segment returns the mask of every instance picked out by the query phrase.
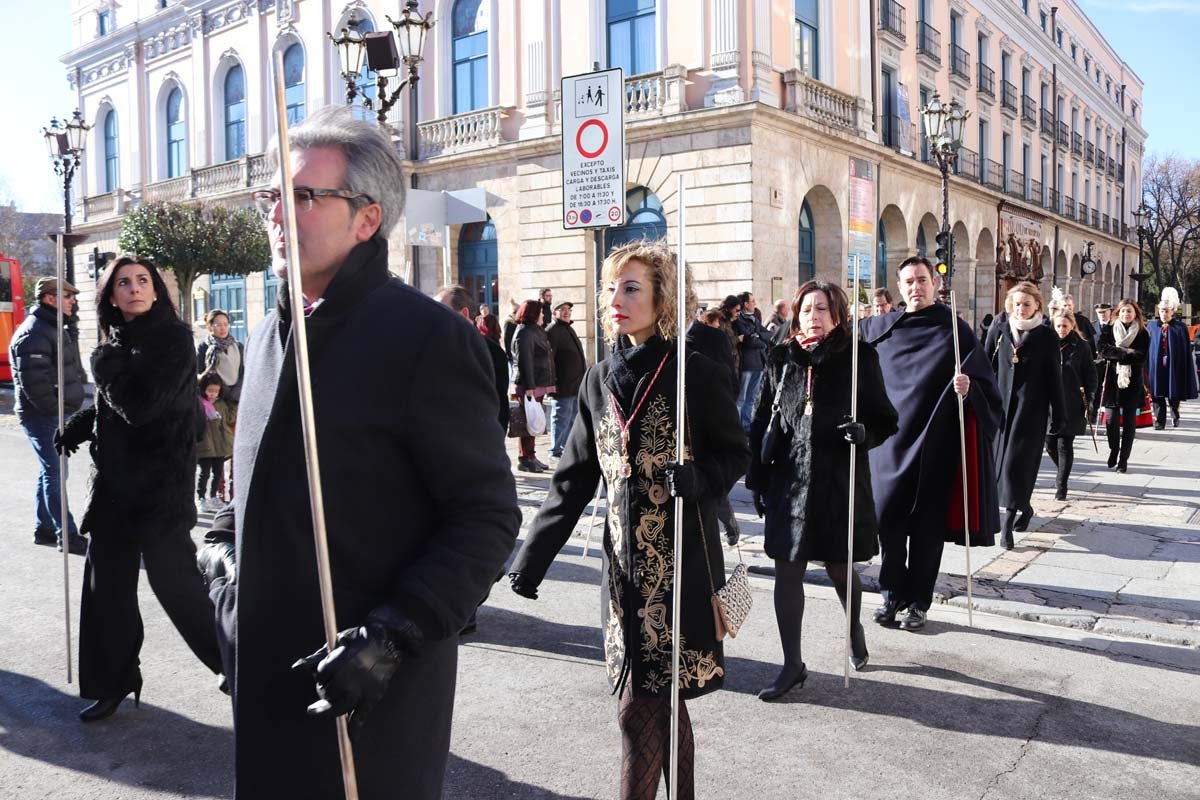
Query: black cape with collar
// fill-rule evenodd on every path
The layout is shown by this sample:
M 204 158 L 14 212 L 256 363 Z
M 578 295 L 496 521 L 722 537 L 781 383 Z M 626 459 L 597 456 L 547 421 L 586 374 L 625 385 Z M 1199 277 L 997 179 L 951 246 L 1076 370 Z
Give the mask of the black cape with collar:
M 355 247 L 330 284 L 323 301 L 306 320 L 338 630 L 361 625 L 370 611 L 384 604 L 416 623 L 426 639 L 420 654 L 403 661 L 383 696 L 355 735 L 354 752 L 362 798 L 440 798 L 456 679 L 457 636 L 510 553 L 520 521 L 513 478 L 497 418 L 497 396 L 484 339 L 468 321 L 387 274 L 387 242 L 378 237 Z M 235 508 L 219 522 L 236 522 L 238 563 L 237 579 L 212 589 L 234 702 L 237 798 L 342 796 L 342 786 L 334 722 L 308 716 L 304 709 L 317 698 L 311 676 L 290 670 L 293 661 L 316 650 L 324 640 L 286 286 L 280 289 L 281 304 L 251 335 L 235 445 Z
M 957 508 L 958 525 L 925 532 L 962 545 L 961 464 L 957 402 L 953 391 L 954 363 L 950 308 L 937 303 L 916 312 L 893 312 L 861 321 L 864 338 L 877 352 L 889 399 L 899 415 L 899 432 L 870 452 L 872 481 L 880 527 L 905 525 L 910 518 L 949 520 L 951 507 Z M 967 473 L 973 477 L 970 520 L 970 546 L 992 546 L 1000 525 L 991 441 L 1002 420 L 1002 407 L 994 375 L 978 341 L 967 322 L 957 320 L 964 372 L 971 380 L 965 406 L 974 420 L 975 437 L 968 444 L 968 459 L 974 452 L 974 461 Z
M 1165 369 L 1161 364 L 1162 354 L 1163 325 L 1159 319 L 1151 320 L 1147 325 L 1149 340 L 1146 369 L 1148 380 L 1147 389 L 1153 397 L 1165 397 L 1174 402 L 1197 399 L 1197 375 L 1187 328 L 1181 319 L 1175 318 L 1167 326 L 1167 363 Z

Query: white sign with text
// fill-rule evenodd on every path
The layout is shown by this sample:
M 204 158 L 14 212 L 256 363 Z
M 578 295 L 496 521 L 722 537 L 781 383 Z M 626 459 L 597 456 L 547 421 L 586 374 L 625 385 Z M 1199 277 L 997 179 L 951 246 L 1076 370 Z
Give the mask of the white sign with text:
M 625 195 L 624 176 L 625 154 L 623 126 L 625 103 L 622 69 L 610 69 L 561 79 L 561 92 L 563 187 L 563 227 L 569 229 L 619 226 L 625 223 Z

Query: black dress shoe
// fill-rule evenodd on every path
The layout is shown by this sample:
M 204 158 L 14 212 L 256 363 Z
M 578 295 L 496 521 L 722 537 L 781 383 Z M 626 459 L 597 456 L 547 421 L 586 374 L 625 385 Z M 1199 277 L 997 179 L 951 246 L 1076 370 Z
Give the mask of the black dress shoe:
M 88 548 L 88 540 L 82 536 L 77 534 L 68 537 L 68 541 L 67 545 L 71 555 L 86 555 Z M 59 553 L 63 550 L 62 542 L 56 540 Z
M 1065 501 L 1067 498 L 1067 491 L 1066 487 L 1056 488 L 1055 499 L 1059 501 Z
M 916 631 L 924 628 L 927 616 L 927 612 L 912 605 L 908 610 L 904 618 L 900 623 L 900 627 L 904 630 L 911 631 Z
M 523 459 L 519 459 L 518 464 L 518 471 L 534 473 L 540 473 L 546 471 L 533 460 Z
M 32 542 L 36 545 L 53 546 L 57 545 L 58 541 L 57 535 L 52 530 L 39 528 L 35 531 Z
M 897 624 L 896 617 L 898 613 L 904 609 L 905 605 L 897 600 L 887 600 L 874 611 L 873 621 L 882 626 L 889 627 L 895 627 Z
M 1115 467 L 1118 461 L 1119 457 L 1119 451 L 1115 449 L 1111 449 L 1108 457 L 1107 466 L 1111 469 Z
M 1179 427 L 1180 421 L 1180 416 L 1178 412 L 1173 412 L 1173 427 Z
M 775 700 L 783 696 L 798 685 L 801 689 L 808 676 L 808 672 L 806 665 L 802 664 L 800 673 L 794 679 L 788 680 L 781 675 L 774 684 L 760 691 L 758 695 L 759 699 L 767 702 Z
M 1165 428 L 1165 423 L 1157 422 L 1153 425 L 1154 430 L 1164 430 Z
M 1117 473 L 1127 473 L 1127 463 L 1119 463 L 1116 468 Z
M 118 698 L 98 700 L 78 713 L 82 722 L 90 722 L 102 720 L 112 715 L 123 701 L 131 692 L 134 696 L 135 708 L 140 706 L 140 693 L 142 686 L 142 681 L 139 674 L 135 686 Z

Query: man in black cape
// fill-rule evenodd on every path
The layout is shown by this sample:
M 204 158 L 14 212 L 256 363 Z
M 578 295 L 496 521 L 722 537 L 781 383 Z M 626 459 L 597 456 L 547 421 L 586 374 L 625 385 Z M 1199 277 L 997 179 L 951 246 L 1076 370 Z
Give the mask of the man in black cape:
M 884 601 L 873 617 L 878 624 L 896 626 L 898 613 L 908 609 L 899 625 L 908 630 L 922 629 L 930 606 L 945 542 L 964 543 L 959 422 L 955 391 L 965 395 L 970 546 L 993 546 L 1000 524 L 991 440 L 1002 419 L 1002 404 L 993 371 L 969 325 L 958 319 L 963 374 L 955 375 L 950 306 L 935 302 L 938 282 L 930 262 L 919 255 L 902 262 L 899 272 L 900 289 L 907 306 L 904 312 L 895 311 L 860 322 L 864 339 L 876 347 L 889 399 L 901 416 L 898 433 L 870 452 L 872 484 L 878 514 L 882 564 L 879 578 Z

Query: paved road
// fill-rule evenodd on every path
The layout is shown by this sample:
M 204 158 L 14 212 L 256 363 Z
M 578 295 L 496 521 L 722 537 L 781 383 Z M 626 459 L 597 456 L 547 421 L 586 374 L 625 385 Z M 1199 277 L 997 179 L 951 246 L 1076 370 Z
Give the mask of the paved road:
M 811 679 L 785 703 L 763 705 L 753 694 L 773 677 L 779 656 L 771 608 L 771 579 L 753 576 L 756 605 L 744 632 L 727 646 L 727 690 L 691 704 L 697 739 L 699 797 L 1004 799 L 1079 798 L 1180 800 L 1200 796 L 1200 650 L 1151 640 L 1109 635 L 1100 626 L 1072 628 L 977 612 L 974 629 L 966 627 L 965 611 L 951 603 L 935 605 L 928 630 L 920 635 L 868 627 L 872 666 L 842 689 L 841 612 L 830 587 L 811 587 L 805 643 Z M 0 511 L 6 523 L 0 539 L 0 608 L 0 798 L 118 798 L 231 797 L 232 735 L 228 702 L 174 632 L 143 581 L 141 596 L 146 625 L 143 704 L 136 711 L 128 704 L 105 723 L 84 726 L 74 716 L 83 703 L 63 678 L 61 554 L 27 543 L 34 456 L 22 436 L 0 416 Z M 619 745 L 614 701 L 605 689 L 597 624 L 598 558 L 582 558 L 578 540 L 569 545 L 535 603 L 498 589 L 480 614 L 480 629 L 461 648 L 459 694 L 446 798 L 608 798 L 614 796 Z M 523 509 L 531 516 L 540 501 L 539 481 L 521 479 Z M 71 559 L 73 624 L 77 621 L 81 558 Z M 87 480 L 78 468 L 68 485 L 81 506 Z

